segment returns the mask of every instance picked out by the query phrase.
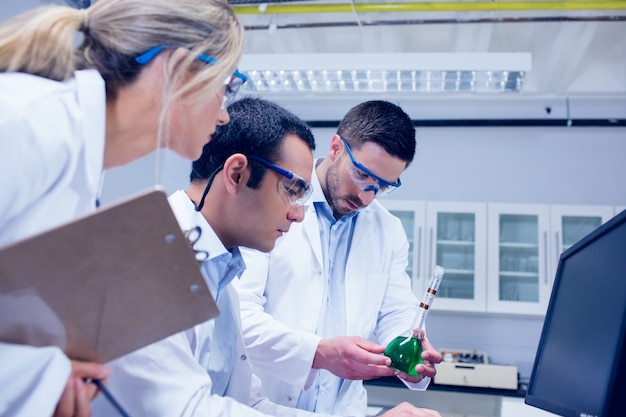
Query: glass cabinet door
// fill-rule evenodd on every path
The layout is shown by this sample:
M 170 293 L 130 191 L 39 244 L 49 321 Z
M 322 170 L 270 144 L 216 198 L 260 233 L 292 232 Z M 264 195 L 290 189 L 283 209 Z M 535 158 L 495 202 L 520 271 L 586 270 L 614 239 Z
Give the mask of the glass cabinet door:
M 424 202 L 414 201 L 388 200 L 382 199 L 379 202 L 401 221 L 409 243 L 409 251 L 408 258 L 407 273 L 411 279 L 411 283 L 414 293 L 420 297 L 424 296 L 422 295 L 421 265 L 423 257 L 422 252 L 422 243 L 423 239 L 422 232 L 424 221 Z
M 458 203 L 429 203 L 427 205 L 427 222 L 429 245 L 429 264 L 424 274 L 428 279 L 424 281 L 427 286 L 435 265 L 441 265 L 445 270 L 437 295 L 435 309 L 470 311 L 485 311 L 486 229 L 485 216 L 486 218 L 486 204 Z
M 570 216 L 566 215 L 561 218 L 562 241 L 560 239 L 560 251 L 563 252 L 585 236 L 600 226 L 603 222 L 601 216 L 594 216 L 590 217 L 584 216 Z
M 415 212 L 411 210 L 412 211 L 402 210 L 390 210 L 390 212 L 401 220 L 404 229 L 406 233 L 409 244 L 409 253 L 408 258 L 409 260 L 407 268 L 407 274 L 411 277 L 413 277 L 415 267 L 414 262 L 410 261 L 414 259 L 415 253 Z
M 613 206 L 574 206 L 554 205 L 550 207 L 551 217 L 551 229 L 554 234 L 552 257 L 549 261 L 550 265 L 549 279 L 553 280 L 555 275 L 561 253 L 567 250 L 574 244 L 583 238 L 604 223 L 613 217 L 615 212 Z
M 547 280 L 546 260 L 548 224 L 548 206 L 504 205 L 489 205 L 489 254 L 492 255 L 489 261 L 488 300 L 488 311 L 537 314 L 544 314 L 549 298 L 550 284 Z
M 474 284 L 475 238 L 475 215 L 471 213 L 437 213 L 436 264 L 443 266 L 446 271 L 446 280 L 441 282 L 438 296 L 446 298 L 472 299 L 475 297 Z
M 500 265 L 499 272 L 499 300 L 508 301 L 539 302 L 539 240 L 538 215 L 525 215 L 501 214 L 499 220 L 499 261 Z

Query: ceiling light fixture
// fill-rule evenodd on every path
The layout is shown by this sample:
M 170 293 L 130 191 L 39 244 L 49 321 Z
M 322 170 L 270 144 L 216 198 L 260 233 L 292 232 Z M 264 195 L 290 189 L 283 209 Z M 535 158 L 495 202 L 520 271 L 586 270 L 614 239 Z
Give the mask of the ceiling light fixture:
M 485 93 L 518 92 L 522 90 L 524 76 L 531 68 L 531 53 L 324 53 L 316 54 L 244 54 L 240 63 L 240 69 L 248 74 L 250 80 L 243 89 L 250 93 L 297 93 L 380 92 Z

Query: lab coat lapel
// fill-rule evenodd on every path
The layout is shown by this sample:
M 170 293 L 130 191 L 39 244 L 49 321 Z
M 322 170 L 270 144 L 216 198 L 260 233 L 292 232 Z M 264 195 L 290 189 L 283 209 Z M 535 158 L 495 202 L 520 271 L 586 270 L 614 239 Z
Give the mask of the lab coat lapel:
M 362 317 L 363 303 L 367 303 L 367 297 L 369 285 L 368 278 L 371 263 L 376 261 L 370 258 L 373 252 L 371 247 L 377 247 L 378 243 L 371 234 L 373 230 L 371 216 L 366 216 L 362 211 L 357 218 L 345 273 L 346 319 L 348 335 L 357 334 L 361 334 L 363 321 Z M 369 207 L 361 210 L 369 210 Z
M 304 233 L 312 249 L 318 267 L 323 271 L 323 265 L 321 241 L 318 220 L 315 208 L 312 203 L 311 205 L 307 206 L 305 216 L 303 223 Z

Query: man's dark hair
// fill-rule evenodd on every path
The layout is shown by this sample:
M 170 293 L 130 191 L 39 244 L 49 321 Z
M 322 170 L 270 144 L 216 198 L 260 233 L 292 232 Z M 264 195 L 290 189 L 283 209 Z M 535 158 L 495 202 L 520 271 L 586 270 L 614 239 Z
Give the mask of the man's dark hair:
M 245 97 L 231 104 L 227 109 L 231 119 L 228 124 L 217 127 L 211 141 L 204 146 L 202 156 L 192 163 L 192 170 L 190 176 L 190 181 L 206 180 L 212 177 L 213 173 L 219 171 L 228 157 L 237 153 L 241 153 L 247 156 L 256 156 L 274 163 L 281 159 L 282 145 L 284 138 L 290 134 L 294 134 L 303 140 L 311 150 L 315 149 L 314 137 L 308 126 L 301 120 L 290 112 L 274 103 L 259 98 Z M 261 163 L 249 158 L 248 160 L 251 168 L 251 176 L 246 186 L 255 189 L 259 187 L 267 168 Z
M 389 154 L 407 162 L 407 167 L 414 158 L 416 146 L 416 135 L 415 128 L 411 119 L 400 107 L 390 102 L 379 100 L 374 100 L 361 103 L 350 109 L 338 126 L 337 133 L 344 138 L 352 149 L 357 150 L 366 142 L 373 142 L 379 145 Z

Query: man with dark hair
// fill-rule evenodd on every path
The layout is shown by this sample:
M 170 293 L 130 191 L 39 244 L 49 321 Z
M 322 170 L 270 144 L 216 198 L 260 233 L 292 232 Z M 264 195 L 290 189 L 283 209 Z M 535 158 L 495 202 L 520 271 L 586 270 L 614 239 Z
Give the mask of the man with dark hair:
M 314 139 L 307 125 L 284 109 L 272 103 L 259 99 L 247 98 L 229 105 L 230 124 L 218 127 L 212 140 L 204 148 L 202 156 L 193 163 L 190 187 L 185 191 L 178 191 L 168 198 L 182 229 L 188 232 L 205 278 L 220 310 L 220 315 L 216 318 L 130 354 L 111 363 L 114 376 L 108 380 L 109 389 L 132 416 L 166 417 L 189 416 L 314 416 L 308 412 L 275 404 L 262 396 L 259 378 L 254 377 L 243 340 L 237 294 L 230 284 L 245 268 L 238 246 L 245 246 L 265 252 L 272 250 L 277 239 L 289 230 L 293 223 L 301 222 L 304 217 L 304 205 L 311 193 L 310 179 L 313 162 Z M 440 416 L 435 411 L 418 409 L 404 402 L 389 415 Z M 95 416 L 109 416 L 115 414 L 110 410 L 96 408 Z M 108 405 L 99 400 L 97 407 Z
M 314 192 L 303 223 L 294 226 L 289 234 L 279 240 L 271 253 L 244 252 L 248 268 L 236 286 L 240 296 L 244 337 L 255 372 L 262 380 L 265 395 L 277 403 L 316 412 L 339 414 L 364 414 L 367 406 L 366 392 L 362 380 L 394 375 L 395 371 L 389 367 L 391 360 L 382 354 L 386 345 L 397 336 L 409 334 L 420 302 L 411 291 L 410 279 L 406 273 L 409 245 L 400 221 L 380 205 L 375 198 L 389 193 L 401 186 L 400 176 L 414 157 L 416 145 L 415 130 L 411 119 L 400 107 L 385 101 L 368 101 L 354 107 L 345 115 L 331 141 L 328 157 L 316 160 L 312 178 Z M 398 375 L 411 389 L 424 390 L 436 372 L 434 365 L 442 360 L 441 356 L 425 338 L 424 364 L 416 366 L 419 378 L 403 374 Z

